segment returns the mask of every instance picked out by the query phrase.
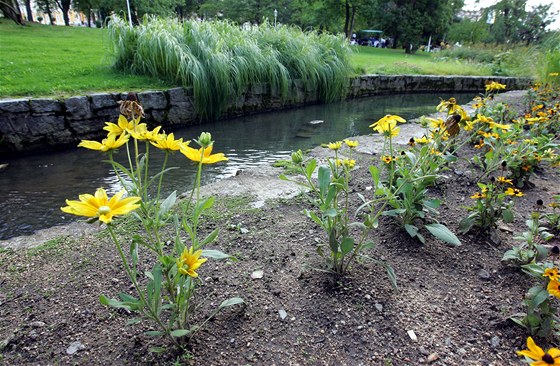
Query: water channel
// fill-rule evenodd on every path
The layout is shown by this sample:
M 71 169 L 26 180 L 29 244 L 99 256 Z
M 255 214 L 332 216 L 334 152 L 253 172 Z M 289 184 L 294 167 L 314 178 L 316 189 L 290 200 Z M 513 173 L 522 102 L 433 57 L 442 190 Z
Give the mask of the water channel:
M 472 99 L 472 94 L 439 95 L 427 94 L 408 94 L 403 95 L 379 96 L 324 105 L 318 105 L 272 113 L 260 114 L 184 128 L 174 131 L 176 138 L 194 139 L 203 131 L 211 132 L 215 141 L 214 152 L 224 152 L 229 158 L 228 162 L 205 167 L 203 179 L 206 183 L 234 175 L 238 171 L 287 158 L 293 150 L 311 148 L 323 143 L 347 137 L 371 133 L 368 126 L 386 114 L 396 114 L 408 119 L 435 112 L 435 107 L 439 102 L 439 97 L 446 98 L 455 96 L 462 105 Z M 118 181 L 107 163 L 102 162 L 103 157 L 101 153 L 80 148 L 63 151 L 11 159 L 2 159 L 0 163 L 8 163 L 8 168 L 0 172 L 0 239 L 7 239 L 16 236 L 32 234 L 36 230 L 64 224 L 77 219 L 60 211 L 60 207 L 65 205 L 65 199 L 77 199 L 79 194 L 92 193 L 99 187 L 103 187 L 112 194 L 121 189 Z M 179 168 L 166 175 L 167 191 L 176 190 L 180 193 L 190 189 L 194 175 L 194 167 L 183 155 L 178 153 L 170 159 L 168 166 L 174 166 Z M 151 157 L 151 166 L 159 167 L 164 156 L 157 151 Z M 323 120 L 322 124 L 309 124 L 315 120 Z M 127 153 L 121 151 L 121 160 Z

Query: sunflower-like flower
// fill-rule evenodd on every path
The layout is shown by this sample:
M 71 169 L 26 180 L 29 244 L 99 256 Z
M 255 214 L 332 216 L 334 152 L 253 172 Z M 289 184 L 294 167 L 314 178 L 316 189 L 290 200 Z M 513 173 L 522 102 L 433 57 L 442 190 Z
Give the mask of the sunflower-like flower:
M 125 215 L 141 206 L 139 205 L 140 197 L 132 197 L 122 198 L 125 191 L 123 190 L 116 194 L 109 200 L 106 191 L 102 188 L 98 188 L 94 195 L 84 194 L 79 196 L 79 201 L 73 200 L 66 200 L 67 206 L 61 208 L 62 211 L 74 215 L 95 218 L 104 223 L 109 224 L 114 216 Z
M 327 144 L 327 147 L 332 150 L 336 151 L 340 149 L 342 146 L 342 141 L 335 141 L 337 142 L 332 142 Z
M 380 119 L 376 122 L 370 125 L 369 127 L 378 132 L 384 134 L 389 133 L 389 136 L 394 136 L 398 135 L 400 128 L 396 128 L 397 122 L 403 123 L 407 121 L 400 116 L 394 115 L 386 115 Z
M 176 261 L 178 271 L 180 274 L 187 275 L 194 278 L 198 277 L 198 273 L 195 272 L 200 266 L 208 260 L 207 258 L 200 258 L 203 250 L 194 251 L 194 247 L 189 248 L 185 248 L 180 257 Z
M 346 159 L 336 159 L 335 162 L 337 166 L 343 166 L 347 168 L 347 169 L 351 169 L 355 167 L 356 162 L 354 159 L 350 159 L 344 158 Z
M 548 277 L 551 281 L 555 281 L 557 282 L 560 280 L 560 276 L 558 270 L 558 268 L 546 268 L 543 274 L 544 277 Z
M 122 146 L 127 143 L 129 139 L 129 135 L 123 132 L 117 139 L 115 135 L 111 135 L 104 139 L 100 142 L 88 140 L 82 140 L 78 145 L 78 147 L 83 147 L 88 149 L 100 151 L 105 152 L 116 149 Z
M 482 199 L 486 198 L 486 194 L 484 193 L 478 192 L 476 193 L 469 198 L 476 199 Z
M 114 136 L 118 136 L 125 132 L 129 134 L 135 133 L 139 133 L 147 131 L 147 125 L 144 123 L 140 123 L 140 117 L 133 119 L 128 120 L 122 113 L 119 117 L 117 124 L 109 122 L 104 123 L 107 125 L 102 129 L 108 131 L 108 137 Z
M 381 159 L 384 163 L 389 164 L 396 160 L 397 159 L 393 157 L 388 155 L 385 155 L 381 157 Z
M 521 197 L 525 195 L 520 190 L 516 188 L 510 188 L 512 187 L 508 188 L 507 189 L 504 193 L 507 195 Z
M 159 139 L 155 141 L 151 141 L 151 144 L 158 148 L 162 150 L 169 151 L 176 151 L 180 150 L 180 149 L 183 144 L 187 145 L 191 142 L 189 141 L 185 142 L 184 143 L 182 138 L 178 139 L 175 139 L 173 133 L 171 133 L 164 138 Z
M 496 180 L 498 183 L 507 184 L 513 185 L 513 183 L 511 179 L 507 179 L 503 176 L 498 176 Z
M 466 112 L 461 106 L 457 104 L 457 102 L 455 98 L 451 98 L 447 100 L 445 100 L 441 99 L 440 102 L 436 108 L 437 111 L 442 112 L 447 111 L 448 115 L 455 114 L 459 115 L 461 118 L 461 120 L 468 120 L 469 118 Z
M 351 140 L 347 139 L 344 140 L 344 141 L 347 146 L 352 149 L 352 148 L 356 148 L 358 145 L 359 144 L 358 141 Z
M 221 161 L 225 161 L 230 160 L 222 153 L 212 154 L 213 144 L 205 148 L 195 149 L 183 143 L 180 147 L 180 152 L 184 155 L 190 160 L 198 163 L 207 164 L 213 164 Z
M 527 350 L 517 351 L 518 356 L 524 356 L 532 360 L 531 366 L 551 366 L 549 365 L 560 366 L 560 350 L 556 348 L 551 348 L 546 352 L 540 347 L 536 345 L 532 337 L 527 337 Z
M 560 282 L 559 282 L 555 280 L 550 280 L 547 286 L 547 291 L 552 295 L 555 297 L 560 298 Z
M 505 90 L 506 89 L 506 85 L 493 81 L 485 85 L 485 90 L 488 92 L 494 91 Z

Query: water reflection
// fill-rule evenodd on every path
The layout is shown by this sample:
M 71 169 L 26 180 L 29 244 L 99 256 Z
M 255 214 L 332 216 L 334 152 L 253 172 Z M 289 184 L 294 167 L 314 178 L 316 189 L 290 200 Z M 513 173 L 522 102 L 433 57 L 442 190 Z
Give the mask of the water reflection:
M 440 95 L 415 94 L 411 95 L 382 96 L 324 105 L 311 106 L 287 111 L 255 115 L 176 130 L 174 136 L 193 139 L 203 131 L 211 131 L 215 141 L 214 152 L 224 152 L 229 158 L 229 162 L 207 167 L 203 179 L 208 182 L 234 175 L 237 171 L 254 167 L 288 157 L 292 150 L 311 148 L 320 144 L 346 137 L 369 133 L 369 125 L 386 114 L 397 114 L 409 119 L 434 112 Z M 120 184 L 107 163 L 102 162 L 100 153 L 83 149 L 66 151 L 5 160 L 0 163 L 8 163 L 9 167 L 0 173 L 0 233 L 0 239 L 29 234 L 35 230 L 65 223 L 76 218 L 62 213 L 60 209 L 66 199 L 77 199 L 78 194 L 91 193 L 101 186 L 113 194 L 120 189 Z M 195 167 L 182 155 L 177 153 L 169 161 L 168 166 L 178 167 L 166 176 L 166 190 L 176 189 L 179 193 L 188 190 L 194 178 Z M 163 160 L 163 154 L 151 148 L 150 163 L 153 167 L 159 167 Z M 442 95 L 443 99 L 454 96 L 463 104 L 471 99 L 472 95 Z M 126 164 L 126 151 L 122 150 L 116 157 L 121 163 Z

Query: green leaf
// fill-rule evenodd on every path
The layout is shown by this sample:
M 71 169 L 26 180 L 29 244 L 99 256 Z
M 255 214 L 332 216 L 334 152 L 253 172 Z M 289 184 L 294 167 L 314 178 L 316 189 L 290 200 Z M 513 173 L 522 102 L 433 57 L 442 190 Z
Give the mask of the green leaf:
M 320 167 L 319 168 L 318 175 L 318 179 L 321 196 L 325 196 L 326 193 L 331 181 L 330 176 L 330 169 L 326 166 L 322 166 Z
M 304 210 L 304 214 L 311 219 L 317 224 L 323 228 L 325 228 L 323 223 L 319 217 L 313 212 L 308 210 Z
M 361 248 L 361 250 L 371 249 L 375 248 L 375 243 L 373 241 L 369 241 L 365 243 L 364 243 Z
M 231 298 L 222 302 L 219 307 L 220 309 L 222 308 L 231 306 L 244 303 L 244 301 L 242 298 L 236 297 L 232 297 L 234 298 Z
M 394 269 L 388 264 L 384 262 L 382 262 L 382 264 L 384 267 L 388 276 L 390 282 L 392 286 L 395 290 L 398 290 L 397 281 L 396 275 Z
M 541 289 L 538 293 L 534 294 L 536 295 L 532 298 L 531 303 L 532 301 L 532 306 L 535 308 L 539 306 L 545 301 L 548 299 L 549 295 L 548 291 L 546 289 L 542 288 Z
M 411 237 L 415 237 L 418 233 L 418 229 L 416 226 L 408 224 L 405 224 L 404 227 L 407 232 Z
M 398 209 L 388 210 L 383 212 L 382 215 L 387 216 L 398 216 L 406 212 L 406 209 L 402 208 L 404 209 Z
M 306 171 L 307 177 L 310 178 L 315 170 L 317 164 L 315 159 L 313 159 L 307 162 Z
M 461 220 L 459 224 L 459 232 L 463 233 L 464 234 L 470 231 L 474 225 L 476 221 L 476 216 L 472 215 L 469 215 L 469 216 Z
M 149 352 L 154 353 L 162 353 L 167 351 L 167 349 L 163 347 L 149 347 Z
M 161 204 L 159 208 L 157 216 L 160 218 L 172 208 L 175 203 L 177 199 L 176 191 L 173 191 Z
M 422 234 L 418 233 L 417 232 L 416 236 L 421 243 L 424 244 L 425 244 L 426 241 L 425 240 L 424 236 Z
M 354 246 L 354 239 L 349 237 L 344 237 L 340 245 L 341 251 L 343 255 L 345 255 L 349 253 L 353 250 Z
M 129 320 L 128 320 L 126 324 L 127 325 L 134 325 L 142 321 L 142 318 L 134 318 Z
M 205 249 L 203 250 L 202 251 L 202 256 L 205 257 L 214 259 L 218 260 L 227 259 L 236 260 L 236 258 L 219 250 L 209 249 Z
M 430 200 L 425 200 L 423 203 L 423 205 L 430 208 L 435 210 L 435 209 L 439 208 L 441 204 L 440 200 L 436 199 L 432 199 Z
M 378 167 L 373 165 L 369 167 L 369 171 L 373 181 L 375 189 L 376 188 L 377 188 L 379 184 L 380 178 L 380 173 Z
M 101 295 L 100 294 L 99 299 L 102 305 L 110 306 L 116 308 L 122 308 L 131 311 L 131 307 L 128 305 L 122 302 L 115 299 L 110 299 L 104 296 L 105 295 Z
M 429 230 L 432 235 L 441 240 L 456 247 L 457 246 L 462 244 L 455 234 L 450 231 L 445 225 L 434 223 L 436 224 L 431 224 L 425 225 L 425 228 Z
M 323 213 L 327 216 L 333 218 L 337 216 L 337 210 L 334 208 L 329 208 Z
M 176 338 L 182 337 L 190 333 L 190 330 L 182 329 L 178 329 L 173 331 L 169 334 L 173 337 L 177 337 Z
M 508 223 L 513 222 L 514 218 L 513 212 L 509 209 L 505 209 L 502 213 L 502 219 L 504 223 Z
M 214 230 L 201 242 L 200 246 L 203 246 L 212 242 L 215 241 L 219 233 L 219 229 L 218 228 Z

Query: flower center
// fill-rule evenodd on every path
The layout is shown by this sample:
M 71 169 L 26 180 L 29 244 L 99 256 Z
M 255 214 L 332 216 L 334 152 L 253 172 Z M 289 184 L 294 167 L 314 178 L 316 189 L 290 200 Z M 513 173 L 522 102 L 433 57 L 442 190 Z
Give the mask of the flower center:
M 110 213 L 111 210 L 109 206 L 101 206 L 100 208 L 99 206 L 98 213 L 100 215 L 104 215 Z
M 542 361 L 546 362 L 546 364 L 554 365 L 555 362 L 553 357 L 549 354 L 547 353 L 542 357 Z

